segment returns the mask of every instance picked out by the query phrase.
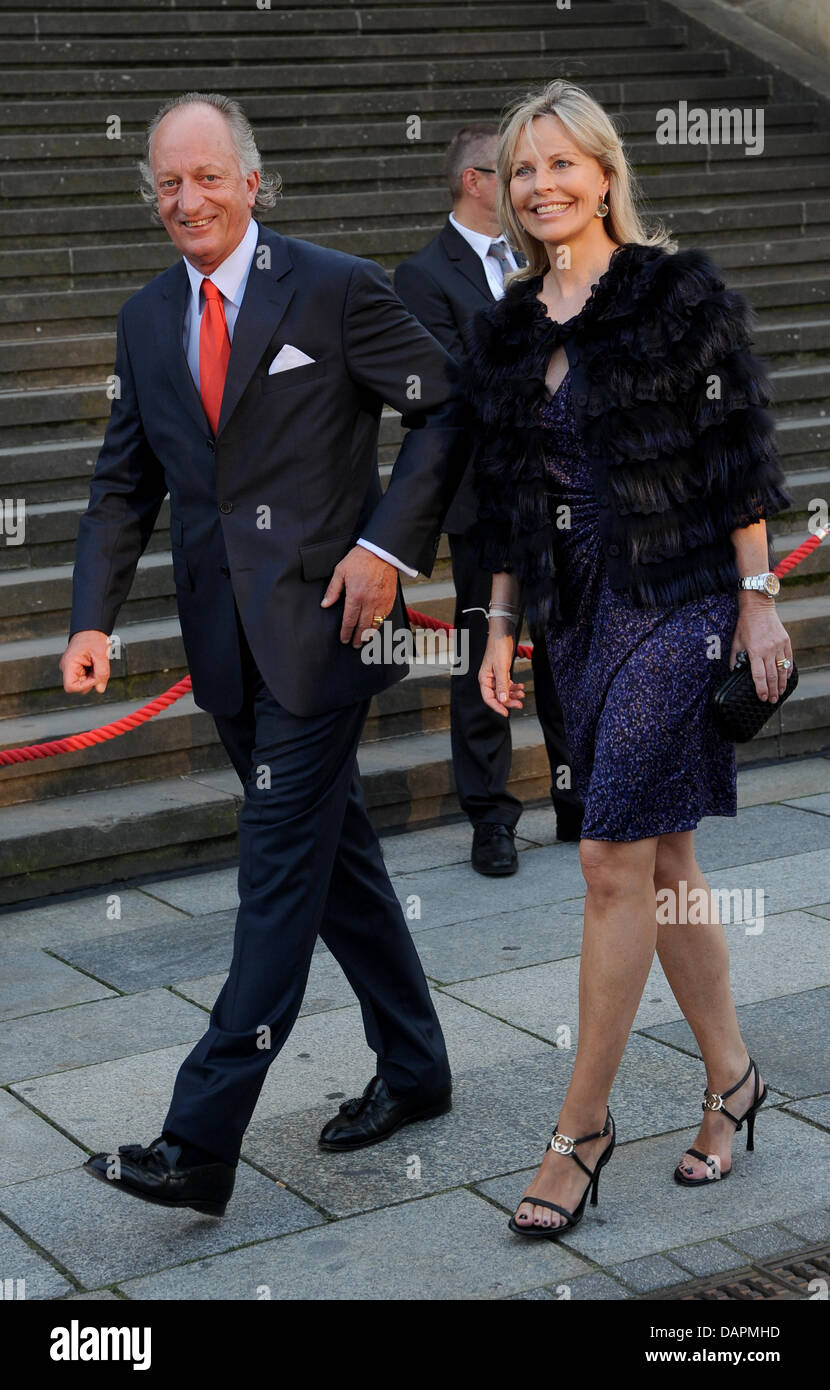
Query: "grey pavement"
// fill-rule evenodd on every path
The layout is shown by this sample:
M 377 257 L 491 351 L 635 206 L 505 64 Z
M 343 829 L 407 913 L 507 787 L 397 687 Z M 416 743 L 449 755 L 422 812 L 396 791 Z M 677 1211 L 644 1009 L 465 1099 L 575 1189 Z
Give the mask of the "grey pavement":
M 826 1064 L 830 992 L 830 757 L 812 757 L 739 772 L 739 816 L 703 820 L 696 836 L 698 863 L 735 910 L 725 923 L 732 985 L 743 1035 L 770 1088 L 757 1122 L 755 1152 L 745 1152 L 745 1129 L 735 1140 L 730 1182 L 678 1189 L 671 1171 L 697 1130 L 705 1077 L 696 1042 L 655 958 L 610 1098 L 617 1128 L 617 1150 L 601 1178 L 599 1200 L 572 1234 L 556 1242 L 524 1240 L 508 1231 L 507 1219 L 539 1165 L 570 1077 L 578 1034 L 577 997 L 585 886 L 576 845 L 557 843 L 549 805 L 528 807 L 518 825 L 520 871 L 509 879 L 482 879 L 469 865 L 470 830 L 462 822 L 383 837 L 383 854 L 430 982 L 455 1076 L 452 1112 L 401 1131 L 383 1144 L 342 1156 L 321 1152 L 316 1135 L 344 1098 L 360 1094 L 375 1067 L 354 996 L 334 957 L 318 942 L 300 1018 L 271 1068 L 244 1143 L 235 1192 L 223 1221 L 134 1201 L 95 1182 L 80 1168 L 88 1152 L 158 1135 L 178 1066 L 204 1031 L 230 959 L 237 899 L 236 868 L 164 877 L 0 913 L 0 1280 L 21 1280 L 28 1299 L 161 1299 L 634 1300 L 730 1271 L 830 1240 L 830 1206 L 822 1177 L 830 1157 L 830 1082 Z

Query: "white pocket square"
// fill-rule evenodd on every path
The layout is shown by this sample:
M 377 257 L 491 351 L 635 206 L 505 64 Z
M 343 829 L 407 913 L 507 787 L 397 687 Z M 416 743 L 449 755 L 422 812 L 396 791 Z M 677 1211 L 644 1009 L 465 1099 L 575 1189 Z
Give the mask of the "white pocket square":
M 269 374 L 272 374 L 314 362 L 316 360 L 293 345 L 285 344 L 274 358 L 269 367 Z

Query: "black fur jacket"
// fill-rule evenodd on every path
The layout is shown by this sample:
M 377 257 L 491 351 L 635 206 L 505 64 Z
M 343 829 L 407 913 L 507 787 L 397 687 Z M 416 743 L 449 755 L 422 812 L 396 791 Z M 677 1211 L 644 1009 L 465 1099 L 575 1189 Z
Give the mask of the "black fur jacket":
M 502 299 L 473 316 L 460 376 L 468 410 L 478 519 L 471 532 L 485 570 L 514 572 L 520 581 L 530 629 L 560 614 L 555 576 L 552 511 L 556 501 L 544 468 L 549 435 L 538 413 L 548 394 L 544 374 L 555 347 L 562 345 L 568 357 L 575 422 L 593 469 L 601 540 L 610 587 L 627 590 L 635 606 L 673 605 L 716 591 L 737 592 L 738 570 L 730 532 L 791 507 L 776 449 L 765 369 L 750 350 L 753 313 L 743 296 L 726 288 L 712 260 L 697 247 L 672 253 L 630 242 L 617 249 L 582 311 L 562 325 L 551 320 L 538 297 L 542 277 L 511 283 Z M 775 563 L 770 537 L 769 568 Z

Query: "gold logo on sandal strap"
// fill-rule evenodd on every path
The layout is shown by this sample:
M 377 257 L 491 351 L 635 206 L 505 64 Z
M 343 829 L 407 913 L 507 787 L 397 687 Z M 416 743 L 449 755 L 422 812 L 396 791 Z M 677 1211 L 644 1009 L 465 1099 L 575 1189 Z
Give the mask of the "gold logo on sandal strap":
M 574 1146 L 574 1139 L 556 1132 L 551 1139 L 549 1147 L 554 1151 L 561 1154 L 568 1154 L 573 1152 Z
M 723 1105 L 723 1100 L 721 1095 L 716 1093 L 712 1093 L 706 1090 L 703 1105 L 703 1109 L 711 1111 L 718 1111 L 722 1109 Z

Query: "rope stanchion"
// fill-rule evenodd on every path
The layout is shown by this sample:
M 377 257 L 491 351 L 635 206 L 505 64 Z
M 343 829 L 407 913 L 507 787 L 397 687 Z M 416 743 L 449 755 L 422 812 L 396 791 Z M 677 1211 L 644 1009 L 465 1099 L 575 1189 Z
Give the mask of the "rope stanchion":
M 131 714 L 106 725 L 61 739 L 14 749 L 0 750 L 0 768 L 83 749 L 119 736 L 139 726 L 161 712 L 189 692 L 193 686 L 189 674 L 147 704 Z M 817 527 L 810 536 L 776 565 L 773 572 L 781 579 L 807 557 L 830 532 L 830 528 Z M 453 625 L 408 607 L 406 611 L 409 622 L 431 630 L 454 631 Z M 533 644 L 519 644 L 517 648 L 517 655 L 522 658 L 532 657 Z

